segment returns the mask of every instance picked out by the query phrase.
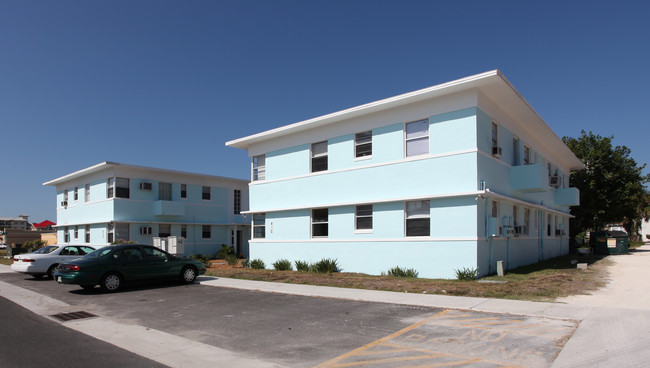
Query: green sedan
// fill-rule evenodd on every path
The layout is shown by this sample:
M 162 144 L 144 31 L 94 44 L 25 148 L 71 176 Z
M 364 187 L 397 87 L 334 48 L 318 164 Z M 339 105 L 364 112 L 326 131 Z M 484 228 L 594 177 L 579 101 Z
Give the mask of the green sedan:
M 127 244 L 122 245 L 109 246 L 101 248 L 71 262 L 60 265 L 54 275 L 55 280 L 61 284 L 76 284 L 85 289 L 91 289 L 98 284 L 106 291 L 112 292 L 120 290 L 125 282 L 170 279 L 176 279 L 186 283 L 193 283 L 197 276 L 205 273 L 206 269 L 205 265 L 199 261 L 175 256 L 155 247 L 146 245 Z

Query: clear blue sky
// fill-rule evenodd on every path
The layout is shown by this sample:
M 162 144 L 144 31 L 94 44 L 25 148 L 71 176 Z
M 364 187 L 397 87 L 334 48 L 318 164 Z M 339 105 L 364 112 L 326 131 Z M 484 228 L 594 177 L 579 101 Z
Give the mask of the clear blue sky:
M 43 187 L 41 183 L 104 161 L 109 161 L 242 178 L 249 178 L 249 160 L 245 151 L 223 146 L 226 141 L 358 105 L 494 69 L 500 69 L 558 135 L 578 137 L 582 129 L 606 136 L 615 135 L 614 144 L 628 146 L 638 163 L 650 162 L 650 1 L 357 1 L 270 1 L 46 1 L 0 0 L 0 117 L 2 164 L 0 172 L 0 218 L 29 214 L 32 222 L 56 219 L 55 187 Z

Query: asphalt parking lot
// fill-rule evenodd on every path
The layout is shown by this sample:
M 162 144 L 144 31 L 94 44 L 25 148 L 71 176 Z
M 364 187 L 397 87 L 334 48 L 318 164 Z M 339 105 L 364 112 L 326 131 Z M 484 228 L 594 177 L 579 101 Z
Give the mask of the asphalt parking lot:
M 67 303 L 67 309 L 85 311 L 122 324 L 141 326 L 230 351 L 241 357 L 267 362 L 280 367 L 333 367 L 370 366 L 374 367 L 445 366 L 497 367 L 504 366 L 549 367 L 577 326 L 576 322 L 558 319 L 433 308 L 270 293 L 200 285 L 152 284 L 130 286 L 122 293 L 108 294 L 98 289 L 87 291 L 73 285 L 60 285 L 48 280 L 37 280 L 14 273 L 1 273 L 0 281 Z

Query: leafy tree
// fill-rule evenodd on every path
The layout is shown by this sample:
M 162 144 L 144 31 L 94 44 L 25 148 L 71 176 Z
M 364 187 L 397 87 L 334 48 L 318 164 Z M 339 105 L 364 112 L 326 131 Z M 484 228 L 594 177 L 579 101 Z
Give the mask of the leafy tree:
M 613 137 L 603 137 L 582 131 L 579 138 L 564 137 L 563 141 L 583 163 L 587 168 L 571 173 L 570 186 L 580 189 L 580 206 L 571 208 L 571 214 L 575 216 L 571 225 L 572 236 L 591 230 L 600 230 L 610 223 L 617 223 L 622 222 L 629 234 L 634 234 L 635 221 L 643 217 L 643 212 L 648 204 L 648 197 L 643 184 L 650 182 L 650 175 L 644 175 L 642 172 L 646 165 L 639 165 L 630 155 L 631 151 L 626 146 L 619 146 L 613 147 L 612 142 Z

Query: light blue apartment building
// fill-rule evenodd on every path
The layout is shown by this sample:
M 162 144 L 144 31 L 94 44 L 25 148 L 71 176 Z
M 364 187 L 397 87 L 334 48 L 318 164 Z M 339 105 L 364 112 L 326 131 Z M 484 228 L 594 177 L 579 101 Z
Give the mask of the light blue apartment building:
M 498 260 L 508 269 L 565 254 L 569 251 L 569 207 L 579 205 L 579 191 L 568 186 L 570 171 L 583 165 L 499 71 L 491 71 L 458 80 L 355 107 L 227 142 L 228 146 L 247 150 L 251 158 L 250 209 L 252 232 L 249 256 L 262 259 L 268 266 L 280 258 L 313 262 L 326 258 L 336 258 L 344 271 L 380 274 L 394 267 L 413 268 L 426 278 L 455 278 L 455 269 L 477 269 L 480 275 L 495 273 Z
M 57 220 L 57 237 L 59 243 L 84 244 L 103 246 L 120 240 L 159 246 L 183 255 L 216 253 L 223 244 L 234 246 L 237 253 L 247 258 L 250 233 L 250 221 L 242 212 L 248 209 L 248 180 L 237 179 L 108 162 L 104 162 L 47 182 L 42 185 L 56 186 Z

